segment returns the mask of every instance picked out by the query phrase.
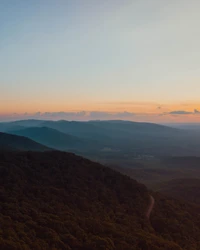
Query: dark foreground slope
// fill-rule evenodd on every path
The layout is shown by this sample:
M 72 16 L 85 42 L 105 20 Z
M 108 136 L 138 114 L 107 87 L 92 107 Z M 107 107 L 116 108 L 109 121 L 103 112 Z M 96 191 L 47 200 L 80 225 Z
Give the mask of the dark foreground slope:
M 188 250 L 200 250 L 200 207 L 196 205 L 182 201 L 177 200 L 164 195 L 159 193 L 153 193 L 153 196 L 156 202 L 155 206 L 151 214 L 151 224 L 157 234 L 161 236 L 166 239 L 171 240 L 179 244 L 183 249 Z
M 22 136 L 13 135 L 5 133 L 0 132 L 0 150 L 10 150 L 29 151 L 46 151 L 50 149 L 32 140 Z
M 149 194 L 145 186 L 137 183 L 137 182 L 110 169 L 75 155 L 62 152 L 53 152 L 37 153 L 32 152 L 6 153 L 0 152 L 0 159 L 0 250 L 32 249 L 37 250 L 56 250 L 61 249 L 86 250 L 105 249 L 112 250 L 117 249 L 122 250 L 139 250 L 144 249 L 157 250 L 161 249 L 176 250 L 182 249 L 167 234 L 169 241 L 165 235 L 163 237 L 155 232 L 150 223 L 145 217 L 145 213 L 149 205 Z M 188 211 L 191 223 L 193 214 Z M 184 244 L 190 243 L 190 241 L 184 240 Z M 193 235 L 188 236 L 194 240 Z

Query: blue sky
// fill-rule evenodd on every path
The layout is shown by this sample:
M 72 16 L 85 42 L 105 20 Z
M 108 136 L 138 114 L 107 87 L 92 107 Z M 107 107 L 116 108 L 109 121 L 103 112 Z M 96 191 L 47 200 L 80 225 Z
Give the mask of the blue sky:
M 49 112 L 90 110 L 119 112 L 123 111 L 145 113 L 156 113 L 156 106 L 165 106 L 164 112 L 184 110 L 190 112 L 195 109 L 200 109 L 199 95 L 200 91 L 200 52 L 199 48 L 200 40 L 200 20 L 199 16 L 200 4 L 199 0 L 167 0 L 100 0 L 1 0 L 0 6 L 0 113 L 5 114 L 31 112 Z M 120 103 L 132 103 L 133 105 L 120 105 Z M 137 106 L 144 106 L 143 110 Z M 181 103 L 187 103 L 186 107 Z

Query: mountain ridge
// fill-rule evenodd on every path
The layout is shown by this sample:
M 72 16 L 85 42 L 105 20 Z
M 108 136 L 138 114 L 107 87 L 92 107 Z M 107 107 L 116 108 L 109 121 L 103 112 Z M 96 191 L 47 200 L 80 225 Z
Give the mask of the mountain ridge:
M 3 150 L 10 150 L 31 151 L 44 151 L 51 150 L 51 149 L 30 139 L 23 136 L 19 136 L 0 132 L 0 149 Z
M 76 136 L 69 135 L 48 127 L 30 127 L 26 128 L 14 131 L 10 131 L 9 133 L 21 136 L 24 136 L 37 142 L 47 146 L 50 147 L 55 148 L 59 150 L 70 150 L 68 149 L 75 147 L 73 146 L 78 146 L 82 144 L 82 148 L 86 142 L 85 142 L 79 138 L 75 137 Z
M 57 121 L 29 120 L 18 121 L 7 124 L 9 131 L 12 131 L 12 126 L 25 126 L 30 129 L 30 127 L 47 127 L 68 135 L 78 137 L 81 141 L 83 140 L 85 144 L 82 148 L 74 146 L 73 148 L 73 152 L 77 152 L 87 157 L 93 156 L 99 160 L 103 159 L 103 162 L 114 160 L 119 156 L 122 160 L 126 154 L 131 161 L 133 154 L 136 159 L 138 155 L 149 155 L 154 157 L 171 156 L 183 156 L 188 155 L 195 156 L 200 156 L 200 134 L 194 134 L 193 132 L 164 126 L 159 124 L 122 121 L 115 120 L 109 121 L 91 121 L 87 122 L 75 121 L 67 121 L 63 120 Z M 65 148 L 57 144 L 56 149 L 61 149 Z M 4 124 L 2 129 L 6 129 Z M 108 149 L 105 153 L 104 149 Z M 66 150 L 69 150 L 68 146 Z M 0 131 L 1 129 L 1 124 L 0 125 Z

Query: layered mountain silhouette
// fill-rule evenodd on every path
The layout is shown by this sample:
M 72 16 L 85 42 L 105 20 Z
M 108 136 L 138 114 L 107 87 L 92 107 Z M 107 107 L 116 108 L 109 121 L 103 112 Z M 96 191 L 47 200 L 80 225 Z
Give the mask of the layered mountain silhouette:
M 59 121 L 25 120 L 23 121 L 19 121 L 7 123 L 0 123 L 0 131 L 18 134 L 22 133 L 23 129 L 25 134 L 30 138 L 38 141 L 37 133 L 42 134 L 39 129 L 36 131 L 36 127 L 40 127 L 44 134 L 44 141 L 39 141 L 47 146 L 53 146 L 57 149 L 69 149 L 68 144 L 70 142 L 79 140 L 81 143 L 71 143 L 70 149 L 72 145 L 73 152 L 78 152 L 89 157 L 91 155 L 99 160 L 104 158 L 107 160 L 120 156 L 122 160 L 126 154 L 129 159 L 133 154 L 138 155 L 143 155 L 147 154 L 158 157 L 163 156 L 190 156 L 200 155 L 200 135 L 187 130 L 179 129 L 151 123 L 143 123 L 124 121 L 91 121 L 87 122 L 65 121 L 63 120 Z M 61 132 L 63 138 L 61 141 L 58 132 Z M 35 130 L 36 132 L 29 131 L 30 133 L 25 129 L 29 129 Z M 48 134 L 49 140 L 45 139 L 45 134 Z M 79 146 L 84 140 L 84 147 Z M 72 140 L 69 136 L 77 137 Z M 52 129 L 47 131 L 47 128 Z
M 116 137 L 115 136 L 119 137 L 122 135 L 118 133 L 121 132 L 124 137 L 127 136 L 134 135 L 140 133 L 157 135 L 161 134 L 168 135 L 174 135 L 178 133 L 183 134 L 181 130 L 161 125 L 151 123 L 147 123 L 124 121 L 117 120 L 109 121 L 91 121 L 87 122 L 69 121 L 62 120 L 58 121 L 29 120 L 18 121 L 5 123 L 0 123 L 0 130 L 2 131 L 15 130 L 19 130 L 11 128 L 14 127 L 19 126 L 19 129 L 24 127 L 48 127 L 57 130 L 61 132 L 66 133 L 73 135 L 87 138 L 89 137 L 96 136 L 94 137 L 102 136 L 106 138 Z
M 22 136 L 13 135 L 5 133 L 0 132 L 0 150 L 8 150 L 33 151 L 46 151 L 51 149 L 34 141 Z
M 53 129 L 46 127 L 28 127 L 30 128 L 26 128 L 14 131 L 10 131 L 11 134 L 13 134 L 27 137 L 37 142 L 45 145 L 49 147 L 54 148 L 61 150 L 68 150 L 71 148 L 77 148 L 81 147 L 83 148 L 87 143 L 86 141 L 82 140 L 81 139 L 74 136 L 63 133 L 54 129 Z

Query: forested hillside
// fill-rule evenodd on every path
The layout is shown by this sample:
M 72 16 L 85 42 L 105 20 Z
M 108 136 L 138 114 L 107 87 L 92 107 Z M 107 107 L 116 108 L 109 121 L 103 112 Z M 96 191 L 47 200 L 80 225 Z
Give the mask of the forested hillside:
M 149 222 L 145 215 L 149 204 L 150 194 L 145 186 L 108 168 L 73 154 L 61 152 L 47 152 L 43 153 L 29 152 L 10 153 L 0 152 L 0 223 L 1 227 L 0 236 L 0 249 L 4 250 L 30 249 L 39 250 L 78 249 L 76 250 L 112 249 L 139 250 L 144 249 L 157 250 L 162 249 L 175 250 L 186 249 L 190 250 L 199 248 L 200 231 L 199 227 L 200 223 L 198 213 L 199 207 L 183 204 L 175 200 L 171 200 L 155 193 L 151 194 L 155 197 L 155 206 Z

